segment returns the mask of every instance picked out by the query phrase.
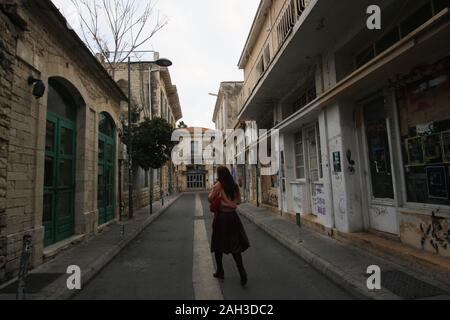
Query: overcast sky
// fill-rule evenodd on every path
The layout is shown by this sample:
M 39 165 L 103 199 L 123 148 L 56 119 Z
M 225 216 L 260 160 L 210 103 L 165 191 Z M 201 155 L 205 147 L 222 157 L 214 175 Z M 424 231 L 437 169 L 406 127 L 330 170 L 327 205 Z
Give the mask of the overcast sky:
M 152 49 L 160 52 L 160 56 L 170 58 L 174 64 L 171 68 L 172 82 L 177 85 L 180 97 L 184 120 L 189 126 L 213 127 L 212 116 L 216 97 L 209 96 L 208 93 L 217 93 L 221 81 L 243 81 L 243 72 L 237 68 L 237 64 L 244 45 L 260 0 L 159 0 L 156 5 L 162 15 L 167 17 L 169 24 L 155 36 L 144 49 Z M 53 0 L 75 29 L 78 25 L 75 13 L 68 0 Z

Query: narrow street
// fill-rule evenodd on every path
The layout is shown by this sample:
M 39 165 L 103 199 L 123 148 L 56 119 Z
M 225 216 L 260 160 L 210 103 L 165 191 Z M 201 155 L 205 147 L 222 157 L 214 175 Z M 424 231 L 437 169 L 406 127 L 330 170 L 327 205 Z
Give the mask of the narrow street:
M 258 229 L 255 225 L 243 219 L 252 247 L 245 253 L 244 258 L 249 276 L 249 285 L 243 289 L 239 283 L 239 275 L 230 256 L 224 259 L 226 278 L 224 282 L 220 283 L 212 277 L 213 271 L 213 257 L 209 251 L 209 244 L 211 233 L 212 215 L 209 210 L 206 194 L 187 194 L 182 197 L 165 213 L 149 227 L 86 286 L 75 298 L 79 300 L 109 299 L 168 300 L 216 299 L 235 300 L 281 300 L 316 299 L 353 299 L 351 296 L 314 270 L 305 262 Z

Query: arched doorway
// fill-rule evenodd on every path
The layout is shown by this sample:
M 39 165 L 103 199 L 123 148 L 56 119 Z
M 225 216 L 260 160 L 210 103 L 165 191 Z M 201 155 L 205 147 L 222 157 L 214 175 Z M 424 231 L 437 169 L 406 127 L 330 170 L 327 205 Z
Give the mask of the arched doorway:
M 104 112 L 100 114 L 99 123 L 99 147 L 98 170 L 98 193 L 97 197 L 98 201 L 99 220 L 98 222 L 100 226 L 114 219 L 115 215 L 115 150 L 116 142 L 115 137 L 116 133 L 114 121 L 112 119 L 108 114 Z
M 77 109 L 82 101 L 81 97 L 78 92 L 68 81 L 58 78 L 50 78 L 49 82 L 47 110 L 45 154 L 44 185 L 43 224 L 45 228 L 44 245 L 47 246 L 68 238 L 74 234 L 75 177 L 76 155 L 76 129 Z

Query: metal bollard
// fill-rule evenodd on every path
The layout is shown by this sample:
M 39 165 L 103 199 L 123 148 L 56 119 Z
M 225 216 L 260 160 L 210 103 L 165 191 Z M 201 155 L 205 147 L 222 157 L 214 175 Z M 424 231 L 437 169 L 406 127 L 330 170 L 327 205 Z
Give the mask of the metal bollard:
M 299 228 L 303 227 L 302 226 L 301 221 L 301 215 L 302 214 L 298 213 L 296 215 L 296 223 Z
M 16 300 L 25 300 L 25 296 L 26 280 L 28 274 L 29 262 L 31 253 L 32 241 L 32 235 L 25 235 L 23 238 L 23 242 L 22 251 L 19 269 L 18 280 L 18 285 L 16 297 Z

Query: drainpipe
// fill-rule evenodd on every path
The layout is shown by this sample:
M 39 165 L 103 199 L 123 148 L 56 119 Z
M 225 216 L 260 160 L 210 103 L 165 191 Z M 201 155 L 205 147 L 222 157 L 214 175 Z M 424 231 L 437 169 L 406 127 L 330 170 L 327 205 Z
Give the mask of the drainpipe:
M 257 133 L 258 138 L 257 141 L 257 156 L 256 175 L 256 195 L 257 207 L 260 207 L 260 199 L 259 195 L 260 187 L 259 179 L 260 179 L 259 154 L 259 142 L 260 144 L 259 137 L 259 133 Z
M 123 192 L 122 194 L 123 182 L 122 169 L 123 161 L 124 160 L 120 159 L 118 161 L 118 165 L 119 173 L 118 171 L 119 179 L 119 220 L 122 221 L 123 215 Z
M 129 197 L 128 201 L 129 209 L 129 219 L 133 219 L 133 184 L 132 153 L 131 140 L 128 144 L 129 165 L 128 169 L 129 183 Z M 130 141 L 131 139 L 132 130 L 131 127 L 132 122 L 131 115 L 131 102 L 132 98 L 131 93 L 131 59 L 132 58 L 128 57 L 128 135 Z

